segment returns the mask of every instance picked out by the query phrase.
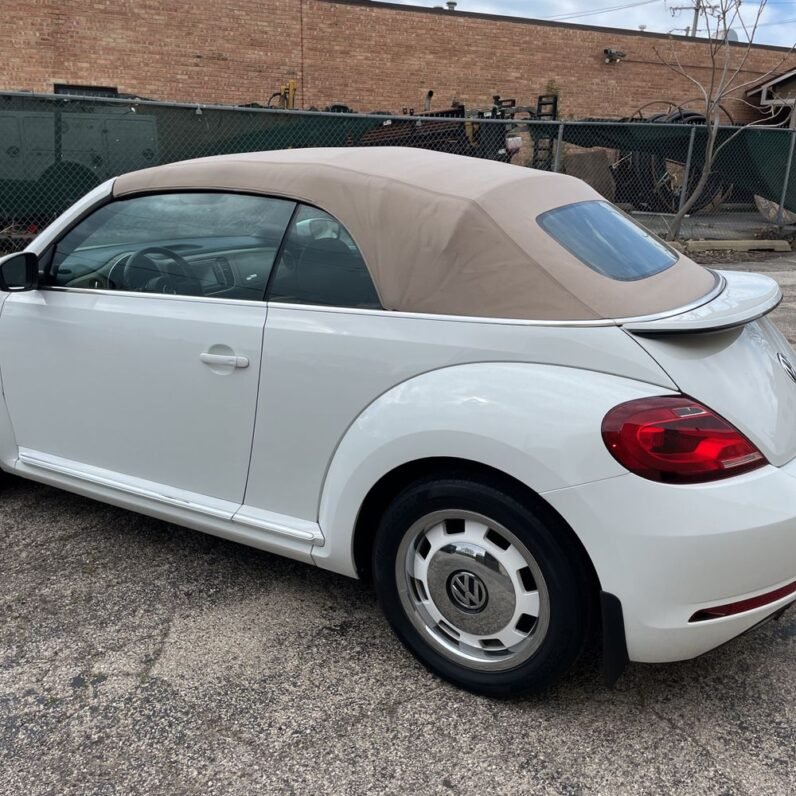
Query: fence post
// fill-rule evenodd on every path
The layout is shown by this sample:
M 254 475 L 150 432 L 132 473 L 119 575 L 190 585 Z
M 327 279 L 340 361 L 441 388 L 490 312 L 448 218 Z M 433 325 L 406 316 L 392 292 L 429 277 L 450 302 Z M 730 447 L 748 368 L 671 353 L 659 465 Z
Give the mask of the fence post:
M 556 147 L 553 168 L 553 172 L 558 173 L 560 169 L 560 164 L 562 148 L 564 127 L 564 123 L 562 121 L 559 125 L 556 143 Z
M 689 139 L 689 143 L 680 194 L 678 208 L 678 212 L 683 206 L 687 198 L 688 192 L 688 186 L 690 179 L 690 172 L 694 145 L 696 132 L 696 126 L 692 125 Z
M 794 155 L 794 150 L 796 143 L 796 130 L 790 130 L 790 143 L 788 160 L 785 171 L 783 185 L 776 222 L 777 227 L 782 227 L 784 218 L 785 205 Z

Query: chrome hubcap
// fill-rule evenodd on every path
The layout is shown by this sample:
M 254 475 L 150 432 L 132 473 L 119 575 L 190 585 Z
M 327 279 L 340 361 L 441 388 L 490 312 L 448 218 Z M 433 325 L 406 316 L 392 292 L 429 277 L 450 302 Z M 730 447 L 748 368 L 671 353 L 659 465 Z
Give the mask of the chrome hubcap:
M 547 632 L 550 616 L 548 591 L 538 564 L 524 544 L 505 527 L 482 515 L 467 512 L 445 511 L 427 515 L 413 525 L 403 539 L 396 562 L 396 576 L 402 604 L 413 624 L 438 651 L 457 663 L 480 670 L 506 670 L 518 666 L 538 649 Z

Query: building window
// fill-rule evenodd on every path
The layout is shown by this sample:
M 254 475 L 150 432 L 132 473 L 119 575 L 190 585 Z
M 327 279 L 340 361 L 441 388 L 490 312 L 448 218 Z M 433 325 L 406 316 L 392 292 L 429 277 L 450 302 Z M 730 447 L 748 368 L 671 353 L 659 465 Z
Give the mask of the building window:
M 64 84 L 56 83 L 54 86 L 54 93 L 61 95 L 72 95 L 92 97 L 119 97 L 118 89 L 114 87 L 73 84 Z

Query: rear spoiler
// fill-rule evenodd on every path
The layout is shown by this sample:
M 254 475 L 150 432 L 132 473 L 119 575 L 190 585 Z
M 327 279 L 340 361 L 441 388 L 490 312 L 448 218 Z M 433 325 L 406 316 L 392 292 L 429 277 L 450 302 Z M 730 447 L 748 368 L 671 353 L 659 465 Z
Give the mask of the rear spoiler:
M 765 275 L 753 273 L 717 271 L 717 275 L 721 281 L 719 288 L 705 303 L 671 315 L 646 319 L 632 319 L 620 322 L 622 328 L 639 335 L 659 335 L 705 333 L 734 328 L 758 319 L 776 308 L 782 300 L 782 293 L 776 281 Z

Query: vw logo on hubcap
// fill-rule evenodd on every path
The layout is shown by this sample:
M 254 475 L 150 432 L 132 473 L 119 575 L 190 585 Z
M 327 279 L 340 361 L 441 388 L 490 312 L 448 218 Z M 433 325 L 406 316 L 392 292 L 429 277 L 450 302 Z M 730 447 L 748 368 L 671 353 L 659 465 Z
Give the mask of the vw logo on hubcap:
M 483 610 L 487 604 L 488 594 L 484 582 L 475 574 L 466 570 L 460 570 L 451 575 L 448 582 L 448 594 L 453 603 L 462 610 L 473 613 L 477 613 Z
M 792 380 L 796 383 L 796 367 L 792 364 L 790 360 L 781 353 L 778 353 L 777 356 L 778 360 L 785 371 Z

